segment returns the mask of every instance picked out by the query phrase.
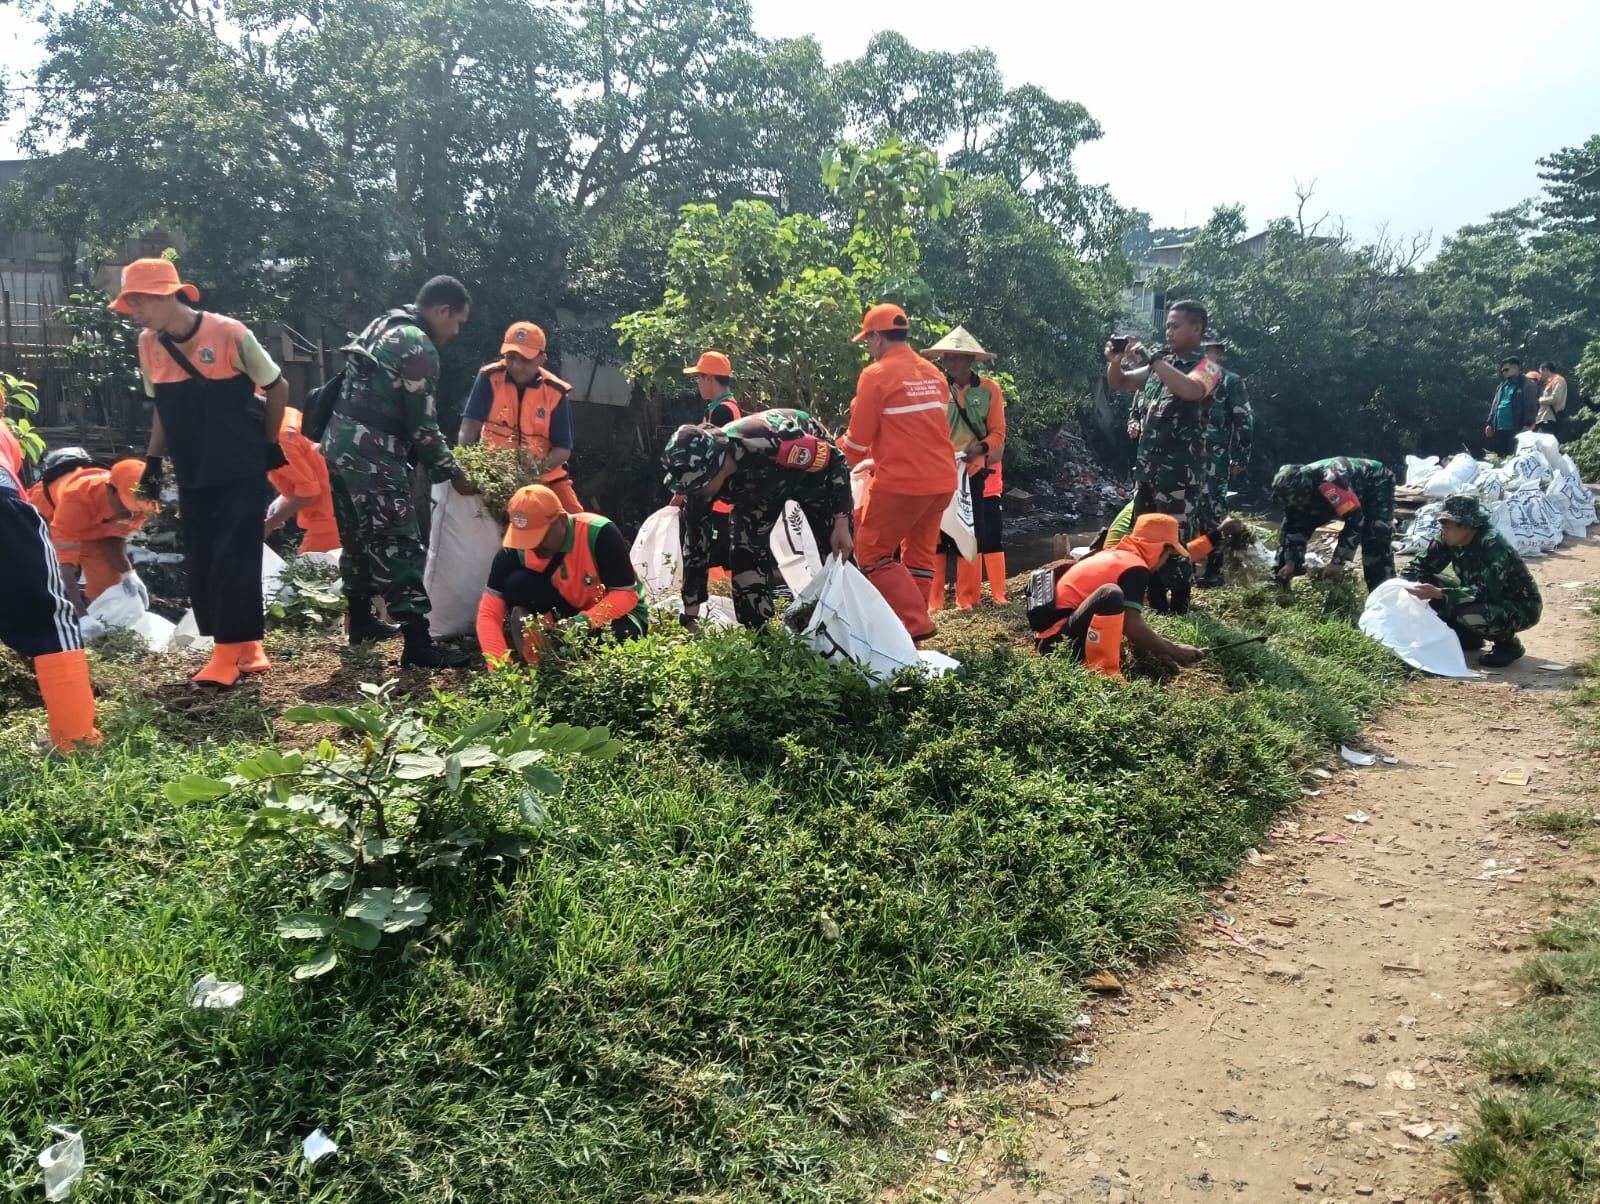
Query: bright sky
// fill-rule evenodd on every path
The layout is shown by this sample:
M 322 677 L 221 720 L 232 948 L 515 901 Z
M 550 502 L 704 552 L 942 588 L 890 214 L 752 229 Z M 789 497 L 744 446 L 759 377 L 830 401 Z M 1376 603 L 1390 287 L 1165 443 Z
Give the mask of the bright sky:
M 1600 74 L 1592 69 L 1593 49 L 1600 46 L 1600 5 L 1591 0 L 1357 0 L 1315 4 L 1260 0 L 1146 1 L 1130 8 L 1031 0 L 921 0 L 901 5 L 850 0 L 753 0 L 758 30 L 767 37 L 816 35 L 829 62 L 859 56 L 873 32 L 892 27 L 924 50 L 994 49 L 1008 84 L 1032 83 L 1084 105 L 1104 128 L 1104 138 L 1078 152 L 1078 175 L 1087 182 L 1109 184 L 1118 201 L 1150 212 L 1156 226 L 1198 224 L 1219 204 L 1243 203 L 1252 230 L 1295 208 L 1295 181 L 1316 182 L 1312 210 L 1342 216 L 1352 234 L 1367 239 L 1384 223 L 1398 235 L 1432 230 L 1437 238 L 1538 192 L 1535 158 L 1600 132 Z
M 830 62 L 859 55 L 873 32 L 892 26 L 922 49 L 956 50 L 976 45 L 994 48 L 1009 84 L 1032 83 L 1087 106 L 1106 134 L 1077 155 L 1080 178 L 1109 185 L 1120 202 L 1150 211 L 1157 226 L 1199 223 L 1220 203 L 1243 203 L 1252 229 L 1293 209 L 1295 182 L 1315 182 L 1314 213 L 1332 212 L 1358 237 L 1371 237 L 1384 222 L 1395 235 L 1432 231 L 1437 238 L 1537 192 L 1536 157 L 1600 132 L 1600 73 L 1592 71 L 1592 49 L 1600 45 L 1600 5 L 1589 0 L 1354 0 L 1311 6 L 1264 0 L 1146 1 L 1130 11 L 1036 0 L 924 0 L 902 5 L 849 0 L 753 0 L 758 30 L 768 37 L 815 35 Z M 37 60 L 36 28 L 0 2 L 0 61 L 24 71 Z M 0 156 L 15 155 L 15 123 L 0 132 Z

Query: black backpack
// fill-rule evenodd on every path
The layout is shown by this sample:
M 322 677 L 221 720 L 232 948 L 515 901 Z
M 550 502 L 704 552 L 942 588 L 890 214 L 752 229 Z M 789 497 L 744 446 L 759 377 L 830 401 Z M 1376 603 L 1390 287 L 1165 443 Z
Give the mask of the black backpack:
M 321 385 L 306 392 L 302 408 L 302 434 L 314 443 L 320 444 L 325 434 L 335 407 L 341 396 L 348 371 L 346 366 Z

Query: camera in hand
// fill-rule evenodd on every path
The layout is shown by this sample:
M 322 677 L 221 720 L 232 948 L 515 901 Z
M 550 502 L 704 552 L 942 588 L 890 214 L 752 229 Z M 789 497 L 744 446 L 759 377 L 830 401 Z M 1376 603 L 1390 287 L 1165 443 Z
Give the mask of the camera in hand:
M 1130 336 L 1124 335 L 1115 335 L 1110 338 L 1110 345 L 1113 352 L 1117 354 L 1124 353 L 1130 340 Z

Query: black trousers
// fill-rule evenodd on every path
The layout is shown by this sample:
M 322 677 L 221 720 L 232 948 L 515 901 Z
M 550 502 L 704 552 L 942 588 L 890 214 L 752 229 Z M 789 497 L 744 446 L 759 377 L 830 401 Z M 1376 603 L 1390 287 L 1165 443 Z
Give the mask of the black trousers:
M 28 659 L 82 648 L 78 621 L 72 604 L 68 599 L 57 557 L 43 516 L 24 498 L 8 473 L 0 468 L 0 563 L 6 564 L 6 580 L 0 587 L 0 641 Z
M 178 487 L 179 515 L 191 601 L 200 634 L 210 636 L 220 645 L 260 640 L 264 633 L 262 589 L 263 504 L 264 484 L 260 479 L 248 478 L 220 485 L 192 488 Z

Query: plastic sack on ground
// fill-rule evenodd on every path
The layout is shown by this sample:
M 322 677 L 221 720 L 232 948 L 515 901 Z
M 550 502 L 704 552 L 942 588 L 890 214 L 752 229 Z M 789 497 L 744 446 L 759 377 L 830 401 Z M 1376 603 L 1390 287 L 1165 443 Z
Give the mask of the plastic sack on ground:
M 1485 500 L 1490 502 L 1502 500 L 1505 490 L 1505 480 L 1500 471 L 1486 462 L 1479 462 L 1478 473 L 1469 488 Z
M 1441 465 L 1437 456 L 1419 457 L 1408 455 L 1405 457 L 1406 469 L 1404 484 L 1408 486 L 1424 486 Z
M 798 597 L 822 568 L 823 564 L 814 533 L 802 509 L 796 501 L 786 501 L 782 514 L 771 530 L 769 544 L 780 574 L 791 593 Z
M 190 607 L 180 619 L 173 634 L 172 646 L 179 650 L 209 653 L 214 645 L 213 638 L 199 634 L 195 612 Z
M 1523 431 L 1516 436 L 1515 445 L 1518 456 L 1527 452 L 1537 452 L 1545 461 L 1547 467 L 1553 472 L 1562 468 L 1562 456 L 1556 436 L 1545 432 Z
M 127 594 L 114 586 L 89 603 L 86 617 L 104 629 L 119 628 L 130 630 L 142 637 L 151 652 L 166 652 L 172 645 L 175 625 L 160 615 L 145 610 L 138 598 Z
M 957 456 L 958 483 L 950 502 L 941 518 L 940 530 L 951 538 L 962 558 L 968 561 L 976 560 L 977 546 L 973 514 L 973 506 L 964 456 Z
M 1552 482 L 1546 493 L 1555 504 L 1557 491 L 1566 502 L 1564 520 L 1566 533 L 1579 538 L 1586 538 L 1589 526 L 1597 521 L 1595 497 L 1576 472 L 1569 472 L 1564 468 L 1553 475 Z M 1557 504 L 1556 509 L 1561 510 L 1561 506 Z
M 1552 469 L 1544 456 L 1536 449 L 1520 450 L 1502 469 L 1507 472 L 1507 485 L 1514 489 L 1521 487 L 1525 484 L 1546 485 L 1552 477 Z
M 651 514 L 640 527 L 631 547 L 630 558 L 633 567 L 645 589 L 649 604 L 656 605 L 667 598 L 681 595 L 683 581 L 681 515 L 680 507 L 668 505 Z
M 699 619 L 716 627 L 729 629 L 738 626 L 733 600 L 728 597 L 712 595 L 701 606 Z M 678 615 L 683 613 L 681 594 L 664 596 L 659 603 L 652 603 L 652 608 L 656 613 Z
M 281 577 L 285 567 L 285 561 L 270 546 L 263 544 L 262 553 L 262 571 L 261 576 L 263 605 L 271 603 L 278 595 L 281 584 Z
M 871 677 L 882 679 L 921 661 L 914 643 L 893 609 L 853 564 L 830 555 L 822 569 L 796 601 L 791 613 L 808 645 L 827 658 L 836 661 L 847 660 L 860 666 Z
M 81 1133 L 51 1124 L 51 1131 L 61 1139 L 48 1147 L 37 1156 L 37 1163 L 43 1171 L 45 1199 L 51 1202 L 65 1201 L 70 1198 L 75 1185 L 83 1176 L 86 1166 L 85 1148 Z
M 1403 553 L 1416 553 L 1425 549 L 1432 540 L 1438 536 L 1440 529 L 1440 517 L 1442 513 L 1442 502 L 1431 502 L 1418 510 L 1399 543 L 1397 550 Z
M 1410 594 L 1411 582 L 1395 578 L 1382 583 L 1369 594 L 1358 624 L 1360 630 L 1389 649 L 1409 666 L 1440 676 L 1461 678 L 1478 676 L 1468 667 L 1458 638 L 1448 625 L 1423 601 Z
M 960 668 L 961 662 L 947 655 L 934 650 L 922 649 L 918 651 L 918 657 L 928 675 L 932 677 L 941 677 L 948 673 Z
M 435 640 L 466 634 L 475 629 L 477 607 L 486 583 L 491 562 L 500 549 L 504 532 L 500 524 L 484 512 L 477 497 L 458 494 L 448 482 L 433 485 L 431 531 L 423 582 L 430 602 L 430 633 Z
M 1478 472 L 1478 462 L 1471 456 L 1463 452 L 1456 455 L 1446 464 L 1431 475 L 1423 486 L 1423 492 L 1427 497 L 1441 500 L 1475 480 Z
M 1560 544 L 1566 535 L 1559 516 L 1544 493 L 1536 488 L 1512 491 L 1503 502 L 1496 504 L 1493 510 L 1495 525 L 1521 555 L 1528 557 L 1538 556 Z

